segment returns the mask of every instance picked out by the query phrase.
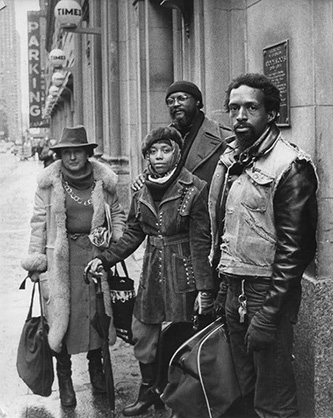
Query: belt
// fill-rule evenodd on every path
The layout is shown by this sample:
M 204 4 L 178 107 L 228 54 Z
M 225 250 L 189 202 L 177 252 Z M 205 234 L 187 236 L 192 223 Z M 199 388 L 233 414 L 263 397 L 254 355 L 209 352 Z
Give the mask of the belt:
M 72 239 L 72 240 L 76 240 L 83 237 L 87 237 L 90 235 L 87 233 L 68 233 L 68 237 Z
M 155 247 L 160 248 L 171 245 L 175 245 L 183 243 L 189 242 L 189 235 L 187 234 L 178 234 L 180 235 L 168 236 L 164 236 L 158 235 L 160 236 L 149 236 L 148 239 L 149 244 L 150 244 Z
M 262 284 L 266 284 L 270 282 L 271 280 L 271 278 L 270 277 L 258 276 L 241 276 L 231 275 L 225 274 L 224 276 L 229 284 L 238 284 L 242 282 L 242 280 L 245 280 L 245 282 L 253 282 Z

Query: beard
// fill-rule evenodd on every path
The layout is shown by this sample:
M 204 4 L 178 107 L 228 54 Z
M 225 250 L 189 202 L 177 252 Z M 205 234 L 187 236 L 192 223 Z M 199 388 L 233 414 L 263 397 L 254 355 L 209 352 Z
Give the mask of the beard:
M 197 109 L 195 109 L 191 112 L 182 110 L 182 114 L 178 114 L 174 111 L 170 111 L 171 121 L 172 119 L 172 124 L 181 132 L 187 131 L 188 129 L 192 124 L 195 117 L 197 113 Z
M 237 144 L 239 149 L 241 152 L 245 150 L 255 143 L 257 139 L 255 131 L 252 125 L 240 125 L 236 124 L 234 127 L 234 132 L 237 140 Z M 237 127 L 241 127 L 239 126 L 245 126 L 249 129 L 248 130 L 247 132 L 237 132 Z

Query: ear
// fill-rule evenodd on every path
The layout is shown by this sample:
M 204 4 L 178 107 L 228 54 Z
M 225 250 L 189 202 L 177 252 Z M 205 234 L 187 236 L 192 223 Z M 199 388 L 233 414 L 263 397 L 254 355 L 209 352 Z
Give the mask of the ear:
M 270 110 L 272 111 L 267 112 L 267 122 L 269 123 L 275 120 L 276 116 L 277 116 L 277 112 L 274 110 Z

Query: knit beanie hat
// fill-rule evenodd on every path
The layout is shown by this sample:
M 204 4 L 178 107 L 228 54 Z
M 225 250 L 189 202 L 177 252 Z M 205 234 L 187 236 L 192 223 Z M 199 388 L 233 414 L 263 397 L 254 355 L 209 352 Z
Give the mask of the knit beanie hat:
M 154 143 L 164 139 L 173 141 L 178 144 L 181 151 L 183 145 L 182 141 L 182 137 L 178 130 L 171 126 L 166 127 L 162 127 L 151 131 L 144 139 L 142 143 L 142 153 L 145 158 L 147 153 L 147 152 Z
M 191 82 L 182 80 L 183 81 L 177 81 L 170 85 L 167 90 L 165 99 L 167 99 L 172 93 L 179 92 L 184 92 L 189 94 L 192 96 L 196 99 L 200 101 L 200 108 L 203 107 L 202 98 L 202 94 L 198 87 L 195 84 Z

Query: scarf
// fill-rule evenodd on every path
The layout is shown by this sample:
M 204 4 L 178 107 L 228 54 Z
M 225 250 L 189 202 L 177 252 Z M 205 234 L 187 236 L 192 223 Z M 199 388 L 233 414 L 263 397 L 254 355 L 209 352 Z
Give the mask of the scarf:
M 172 172 L 169 176 L 158 179 L 154 179 L 148 176 L 145 182 L 145 184 L 150 192 L 155 204 L 156 208 L 158 207 L 164 195 L 167 190 L 174 182 L 177 179 L 182 168 L 179 164 Z

